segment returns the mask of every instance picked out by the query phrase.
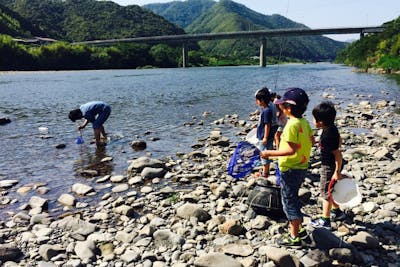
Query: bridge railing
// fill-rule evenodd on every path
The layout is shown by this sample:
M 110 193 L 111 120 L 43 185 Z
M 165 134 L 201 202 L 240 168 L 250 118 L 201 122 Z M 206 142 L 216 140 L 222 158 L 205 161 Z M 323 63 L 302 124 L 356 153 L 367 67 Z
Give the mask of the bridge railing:
M 74 42 L 71 44 L 107 44 L 119 42 L 153 43 L 183 41 L 196 41 L 207 40 L 249 38 L 263 38 L 285 36 L 323 35 L 336 34 L 352 34 L 357 33 L 361 34 L 370 33 L 378 33 L 384 30 L 384 26 L 377 26 L 375 27 L 362 27 L 340 28 L 330 28 L 310 29 L 306 28 L 284 29 L 249 31 L 232 32 L 210 33 L 187 34 L 177 35 L 167 35 L 157 36 L 141 37 L 125 38 L 101 40 L 95 40 L 78 42 Z
M 182 66 L 184 67 L 188 66 L 188 60 L 187 43 L 194 41 L 226 39 L 257 38 L 261 40 L 260 47 L 260 67 L 266 67 L 266 39 L 269 37 L 278 37 L 316 35 L 343 34 L 350 34 L 359 33 L 361 37 L 369 33 L 379 33 L 384 30 L 384 26 L 377 26 L 373 27 L 359 27 L 337 28 L 328 28 L 312 29 L 306 28 L 284 29 L 249 31 L 232 32 L 212 33 L 185 34 L 181 35 L 169 35 L 144 37 L 124 38 L 119 39 L 97 40 L 78 42 L 71 43 L 73 44 L 102 45 L 124 42 L 147 43 L 159 43 L 182 42 L 183 56 Z

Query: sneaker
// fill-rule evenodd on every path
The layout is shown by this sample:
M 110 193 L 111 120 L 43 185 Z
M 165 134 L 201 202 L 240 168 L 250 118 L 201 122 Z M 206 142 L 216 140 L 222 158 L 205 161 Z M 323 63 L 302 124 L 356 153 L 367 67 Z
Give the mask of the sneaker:
M 310 222 L 310 225 L 315 228 L 319 228 L 322 227 L 326 229 L 331 230 L 331 225 L 330 221 L 327 221 L 321 218 L 317 220 L 315 220 Z
M 278 239 L 277 242 L 278 245 L 282 246 L 286 246 L 296 248 L 301 248 L 302 245 L 300 237 L 297 237 L 294 239 L 289 236 L 285 236 L 281 239 Z
M 298 237 L 303 240 L 304 239 L 308 236 L 308 234 L 305 228 L 302 228 L 299 230 Z M 288 233 L 283 234 L 284 239 L 285 238 L 289 238 L 290 236 L 290 232 L 286 232 Z
M 308 234 L 305 228 L 301 228 L 299 231 L 298 235 L 300 238 L 301 239 L 305 239 L 308 235 Z
M 342 210 L 338 209 L 332 209 L 331 212 L 331 220 L 334 221 L 340 221 L 345 219 L 346 217 L 346 215 Z

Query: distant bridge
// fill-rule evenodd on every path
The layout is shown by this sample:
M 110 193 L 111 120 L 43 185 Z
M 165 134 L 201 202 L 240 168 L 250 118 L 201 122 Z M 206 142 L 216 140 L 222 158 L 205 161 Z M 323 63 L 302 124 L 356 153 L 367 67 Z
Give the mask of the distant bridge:
M 188 58 L 187 43 L 193 41 L 227 39 L 234 39 L 253 38 L 260 39 L 260 67 L 266 67 L 266 50 L 267 38 L 270 37 L 319 35 L 340 34 L 352 34 L 359 33 L 361 38 L 366 34 L 375 33 L 380 33 L 386 28 L 382 26 L 377 26 L 375 27 L 362 27 L 340 28 L 330 28 L 310 29 L 306 28 L 284 29 L 249 31 L 232 32 L 212 33 L 189 34 L 141 37 L 115 39 L 84 41 L 71 43 L 74 44 L 99 45 L 104 45 L 123 42 L 146 43 L 158 43 L 183 42 L 183 59 L 182 66 L 184 67 L 188 66 Z

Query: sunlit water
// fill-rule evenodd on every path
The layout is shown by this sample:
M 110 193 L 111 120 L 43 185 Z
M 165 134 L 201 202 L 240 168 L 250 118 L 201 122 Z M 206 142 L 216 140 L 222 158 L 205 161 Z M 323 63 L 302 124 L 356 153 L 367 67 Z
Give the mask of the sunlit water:
M 55 201 L 62 193 L 70 192 L 72 184 L 79 182 L 95 185 L 94 181 L 80 174 L 81 169 L 97 169 L 100 177 L 107 174 L 115 175 L 126 174 L 129 160 L 150 152 L 154 158 L 173 157 L 178 152 L 191 152 L 190 146 L 197 142 L 198 138 L 207 136 L 212 128 L 218 127 L 211 123 L 227 114 L 239 114 L 241 119 L 247 120 L 251 112 L 255 110 L 254 92 L 264 86 L 282 94 L 287 87 L 301 87 L 307 91 L 311 99 L 310 108 L 322 100 L 322 94 L 327 93 L 335 96 L 334 102 L 345 104 L 349 102 L 358 103 L 361 98 L 353 98 L 357 94 L 372 102 L 383 99 L 390 100 L 398 100 L 400 95 L 400 86 L 395 80 L 388 76 L 352 72 L 350 68 L 331 64 L 309 64 L 260 67 L 233 67 L 137 70 L 64 71 L 52 72 L 12 72 L 0 73 L 0 117 L 6 116 L 12 119 L 11 123 L 0 127 L 0 180 L 9 179 L 16 179 L 20 182 L 11 191 L 9 196 L 19 199 L 18 203 L 4 207 L 0 216 L 4 216 L 4 211 L 14 209 L 37 193 L 33 190 L 24 196 L 14 193 L 17 188 L 24 185 L 45 182 L 50 190 L 44 197 L 52 200 L 50 208 L 61 208 Z M 84 145 L 78 145 L 74 142 L 79 135 L 74 124 L 68 118 L 69 111 L 88 101 L 103 100 L 112 106 L 112 113 L 104 126 L 111 139 L 105 150 L 96 150 L 95 146 L 90 144 L 93 134 L 90 125 L 83 131 Z M 132 140 L 147 140 L 148 148 L 142 152 L 134 151 L 129 145 Z M 42 139 L 38 127 L 47 127 L 52 138 Z M 235 131 L 228 127 L 223 134 L 231 137 L 235 142 Z M 204 120 L 204 126 L 185 126 L 185 122 L 198 122 Z M 106 156 L 114 157 L 112 161 L 99 163 Z M 67 144 L 63 150 L 54 148 L 59 144 Z M 212 113 L 206 118 L 201 117 L 204 112 Z M 86 198 L 79 201 L 91 201 Z M 158 141 L 150 140 L 158 137 Z

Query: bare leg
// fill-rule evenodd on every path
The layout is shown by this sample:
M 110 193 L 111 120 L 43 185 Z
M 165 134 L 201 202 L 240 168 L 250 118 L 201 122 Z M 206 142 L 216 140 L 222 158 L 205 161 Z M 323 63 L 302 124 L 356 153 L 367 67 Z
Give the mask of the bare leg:
M 269 175 L 270 164 L 269 163 L 264 165 L 263 166 L 263 173 L 264 177 L 268 177 Z
M 101 138 L 101 128 L 97 128 L 95 129 L 94 130 L 94 135 L 96 143 L 96 145 L 100 145 L 102 144 L 101 140 L 100 136 Z
M 294 219 L 296 220 L 289 221 L 289 229 L 291 236 L 295 238 L 298 237 L 299 229 L 300 231 L 300 226 L 302 222 L 302 219 L 300 218 L 298 219 Z
M 100 128 L 101 132 L 101 136 L 105 139 L 107 138 L 107 133 L 106 135 L 105 131 L 103 124 Z
M 332 206 L 332 202 L 324 199 L 323 202 L 323 206 L 322 204 L 323 210 L 322 216 L 325 218 L 330 218 L 330 211 Z

